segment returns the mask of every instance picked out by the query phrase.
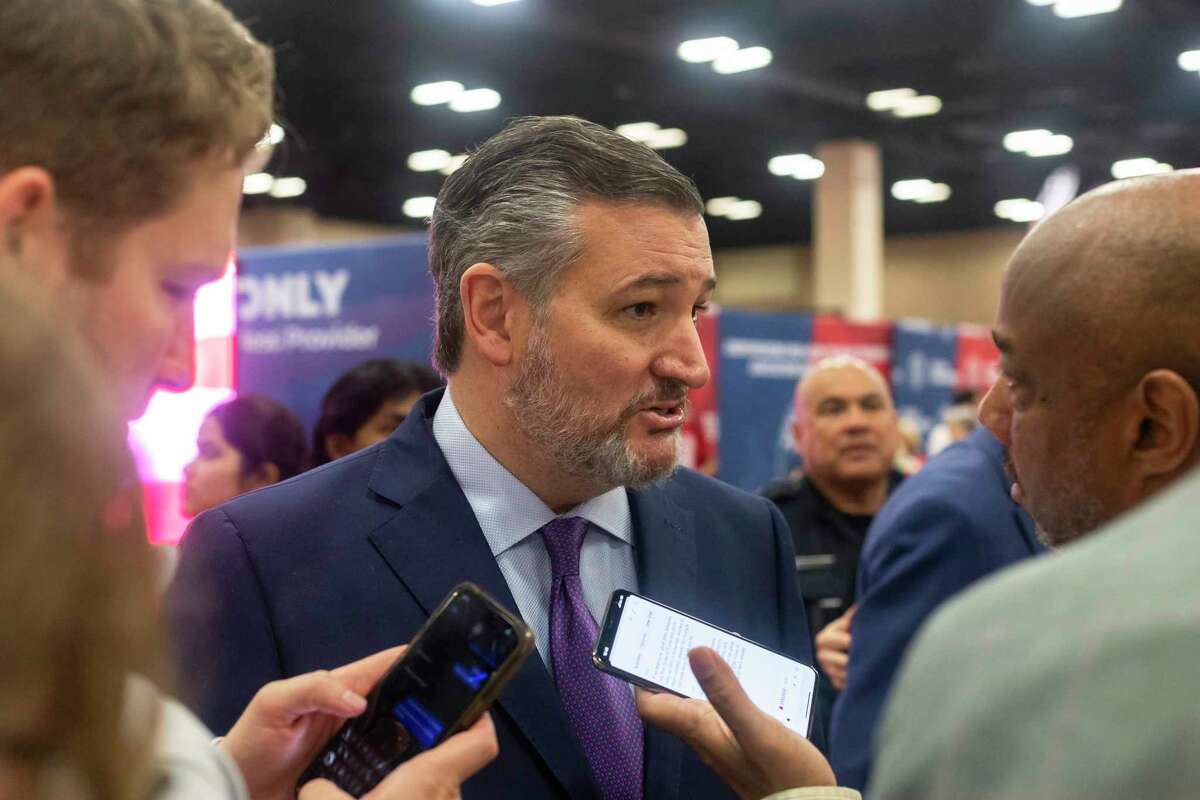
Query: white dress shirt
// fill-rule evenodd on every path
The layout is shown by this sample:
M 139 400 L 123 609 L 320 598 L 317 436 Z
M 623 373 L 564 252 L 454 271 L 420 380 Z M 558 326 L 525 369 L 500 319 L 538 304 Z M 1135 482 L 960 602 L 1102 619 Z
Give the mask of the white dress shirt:
M 558 515 L 493 457 L 466 427 L 447 388 L 433 419 L 433 435 L 469 503 L 517 605 L 517 610 L 533 631 L 539 654 L 550 670 L 549 607 L 552 576 L 549 556 L 539 530 Z M 637 592 L 637 585 L 630 505 L 625 487 L 619 487 L 582 503 L 561 516 L 581 516 L 589 521 L 580 556 L 580 574 L 587 606 L 598 623 L 602 620 L 612 592 L 618 588 Z

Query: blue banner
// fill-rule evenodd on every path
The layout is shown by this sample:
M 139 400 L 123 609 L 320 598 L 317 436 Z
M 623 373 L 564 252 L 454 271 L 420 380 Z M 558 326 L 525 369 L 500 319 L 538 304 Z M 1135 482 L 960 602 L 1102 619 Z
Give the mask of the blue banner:
M 315 424 L 322 395 L 342 372 L 369 358 L 392 357 L 429 363 L 432 346 L 433 287 L 427 269 L 425 237 L 406 237 L 327 247 L 246 249 L 238 255 L 237 391 L 241 394 L 264 394 L 285 403 L 295 411 L 308 430 Z
M 942 409 L 950 403 L 957 381 L 958 328 L 952 325 L 940 325 L 926 321 L 909 319 L 898 322 L 893 331 L 891 377 L 896 408 L 899 415 L 910 419 L 918 424 L 923 439 L 938 421 Z
M 741 488 L 754 491 L 773 478 L 785 475 L 798 461 L 793 451 L 790 429 L 792 401 L 796 384 L 809 364 L 813 337 L 813 321 L 810 315 L 763 314 L 722 309 L 719 319 L 718 402 L 720 426 L 719 453 L 719 478 Z

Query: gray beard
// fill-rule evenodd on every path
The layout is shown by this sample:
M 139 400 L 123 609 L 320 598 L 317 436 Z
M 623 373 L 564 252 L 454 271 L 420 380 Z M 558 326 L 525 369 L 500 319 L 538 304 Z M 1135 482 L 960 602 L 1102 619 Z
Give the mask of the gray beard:
M 1057 516 L 1052 522 L 1052 528 L 1045 527 L 1038 521 L 1035 527 L 1036 535 L 1043 544 L 1052 549 L 1059 549 L 1087 536 L 1104 525 L 1107 520 L 1106 514 L 1099 503 L 1079 498 L 1068 513 Z
M 669 464 L 648 463 L 638 458 L 628 444 L 628 424 L 639 410 L 656 399 L 686 400 L 686 386 L 676 381 L 659 381 L 655 388 L 634 398 L 615 419 L 606 418 L 590 401 L 589 397 L 574 393 L 562 381 L 550 352 L 547 332 L 542 322 L 535 322 L 526 352 L 518 368 L 518 373 L 503 399 L 522 433 L 551 456 L 558 467 L 566 474 L 593 484 L 604 491 L 620 486 L 636 489 L 645 488 L 671 475 L 678 466 L 676 460 Z M 672 433 L 677 451 L 681 434 L 678 428 Z

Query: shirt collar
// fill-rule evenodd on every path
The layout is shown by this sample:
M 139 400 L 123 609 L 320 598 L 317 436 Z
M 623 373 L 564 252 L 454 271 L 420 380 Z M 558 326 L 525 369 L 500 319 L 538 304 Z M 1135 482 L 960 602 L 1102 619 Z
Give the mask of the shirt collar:
M 453 401 L 451 390 L 448 386 L 434 415 L 433 435 L 475 515 L 492 552 L 496 556 L 516 545 L 558 516 L 536 495 L 492 456 L 467 428 Z M 628 545 L 633 546 L 632 520 L 627 491 L 623 487 L 617 487 L 578 505 L 561 516 L 581 516 L 596 527 Z

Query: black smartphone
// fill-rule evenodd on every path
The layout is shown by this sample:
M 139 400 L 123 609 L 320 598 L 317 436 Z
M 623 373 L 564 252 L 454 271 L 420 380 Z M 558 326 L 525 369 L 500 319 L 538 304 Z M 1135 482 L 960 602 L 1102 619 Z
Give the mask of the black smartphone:
M 367 792 L 400 764 L 473 724 L 483 714 L 534 649 L 533 633 L 522 621 L 473 584 L 463 583 L 452 590 L 410 642 L 408 648 L 370 692 L 366 709 L 360 716 L 346 722 L 312 761 L 300 779 L 298 786 L 317 778 L 326 778 L 356 798 Z
M 710 646 L 728 662 L 750 698 L 758 707 L 801 735 L 809 737 L 817 673 L 812 667 L 723 629 L 644 597 L 624 590 L 617 590 L 612 595 L 593 655 L 594 664 L 601 670 L 634 684 L 683 696 L 704 699 L 705 695 L 691 672 L 687 657 L 688 650 L 700 646 Z

